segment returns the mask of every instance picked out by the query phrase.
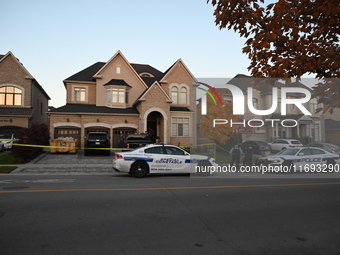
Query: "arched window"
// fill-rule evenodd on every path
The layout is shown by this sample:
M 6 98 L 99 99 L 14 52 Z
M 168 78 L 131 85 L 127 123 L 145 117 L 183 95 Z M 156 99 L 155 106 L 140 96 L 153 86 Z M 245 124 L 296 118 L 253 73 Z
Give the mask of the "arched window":
M 258 99 L 257 98 L 253 98 L 252 100 L 253 104 L 253 107 L 258 110 L 259 109 L 258 106 Z
M 180 103 L 183 104 L 187 104 L 187 89 L 184 87 L 183 86 L 180 90 Z
M 174 86 L 173 88 L 172 86 L 171 93 L 171 97 L 174 104 L 178 104 L 178 88 Z
M 21 106 L 22 104 L 22 90 L 16 87 L 12 86 L 3 86 L 5 87 L 0 87 L 0 105 L 17 106 Z

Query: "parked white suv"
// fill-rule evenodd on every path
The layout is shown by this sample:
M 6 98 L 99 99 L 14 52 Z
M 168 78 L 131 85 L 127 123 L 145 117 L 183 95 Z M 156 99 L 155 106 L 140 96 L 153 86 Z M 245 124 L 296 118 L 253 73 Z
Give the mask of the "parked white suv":
M 0 143 L 3 144 L 3 148 L 6 149 L 12 149 L 15 138 L 14 139 L 14 134 L 0 134 Z
M 278 139 L 276 140 L 275 140 L 271 143 L 267 143 L 271 146 L 271 150 L 274 151 L 279 151 L 290 148 L 295 147 L 299 147 L 303 146 L 301 142 L 299 140 L 291 139 Z

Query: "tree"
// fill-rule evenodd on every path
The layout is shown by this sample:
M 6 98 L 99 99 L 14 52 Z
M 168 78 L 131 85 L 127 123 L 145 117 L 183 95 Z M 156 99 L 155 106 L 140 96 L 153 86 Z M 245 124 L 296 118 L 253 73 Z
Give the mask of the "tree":
M 215 8 L 214 14 L 216 25 L 220 28 L 232 29 L 243 37 L 247 38 L 243 51 L 251 61 L 248 69 L 254 77 L 283 78 L 299 78 L 305 74 L 312 74 L 323 81 L 315 85 L 313 96 L 318 98 L 320 103 L 325 103 L 324 111 L 330 109 L 331 113 L 334 108 L 340 108 L 340 83 L 338 79 L 329 79 L 340 77 L 340 47 L 339 43 L 340 23 L 340 9 L 339 0 L 280 0 L 265 6 L 264 0 L 208 0 Z
M 23 146 L 17 145 L 13 151 L 14 156 L 18 158 L 23 162 L 27 162 L 42 153 L 43 149 L 42 145 L 48 145 L 49 139 L 49 130 L 47 124 L 34 124 L 28 128 L 24 128 L 19 138 L 20 142 L 19 143 Z
M 207 115 L 200 115 L 200 129 L 201 133 L 207 137 L 209 141 L 218 143 L 223 144 L 230 139 L 230 137 L 235 128 L 230 126 L 230 119 L 234 122 L 238 120 L 238 116 L 233 115 L 232 110 L 232 103 L 222 104 L 215 104 L 211 97 L 207 97 Z M 228 124 L 219 124 L 213 127 L 213 123 L 214 119 L 223 119 L 228 120 Z M 200 110 L 199 108 L 199 112 L 201 112 Z M 219 96 L 222 97 L 222 95 Z

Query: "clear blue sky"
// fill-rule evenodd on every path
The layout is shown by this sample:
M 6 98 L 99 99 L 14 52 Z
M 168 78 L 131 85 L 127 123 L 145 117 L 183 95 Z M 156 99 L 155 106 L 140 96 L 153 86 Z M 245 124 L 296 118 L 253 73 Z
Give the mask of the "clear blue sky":
M 65 88 L 62 81 L 68 77 L 98 61 L 107 62 L 119 49 L 130 62 L 134 63 L 149 64 L 163 72 L 180 57 L 197 78 L 232 77 L 239 73 L 248 74 L 247 68 L 249 61 L 242 51 L 245 39 L 240 37 L 232 31 L 220 30 L 215 26 L 212 5 L 204 0 L 174 0 L 170 1 L 148 0 L 143 1 L 139 0 L 120 1 L 116 0 L 99 0 L 95 1 L 83 0 L 60 0 L 56 1 L 40 0 L 1 0 L 0 5 L 0 29 L 1 33 L 0 48 L 0 54 L 6 54 L 9 50 L 16 56 L 43 87 L 51 98 L 50 105 L 57 107 L 64 105 L 66 100 Z

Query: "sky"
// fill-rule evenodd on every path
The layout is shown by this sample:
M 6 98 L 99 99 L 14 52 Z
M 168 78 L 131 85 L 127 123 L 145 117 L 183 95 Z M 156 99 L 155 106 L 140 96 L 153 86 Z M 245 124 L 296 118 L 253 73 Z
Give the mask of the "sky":
M 235 33 L 226 29 L 221 30 L 214 25 L 213 6 L 205 0 L 174 0 L 170 1 L 148 0 L 141 1 L 137 0 L 121 1 L 115 0 L 98 0 L 94 1 L 84 0 L 60 0 L 56 1 L 44 0 L 0 0 L 0 29 L 1 33 L 0 48 L 0 54 L 6 54 L 9 50 L 14 54 L 44 89 L 51 98 L 49 105 L 56 107 L 66 104 L 66 91 L 64 87 L 63 80 L 91 65 L 99 61 L 107 62 L 119 49 L 130 63 L 148 64 L 163 72 L 181 58 L 196 78 L 213 78 L 233 77 L 238 74 L 249 74 L 247 68 L 250 62 L 242 50 L 245 40 Z

